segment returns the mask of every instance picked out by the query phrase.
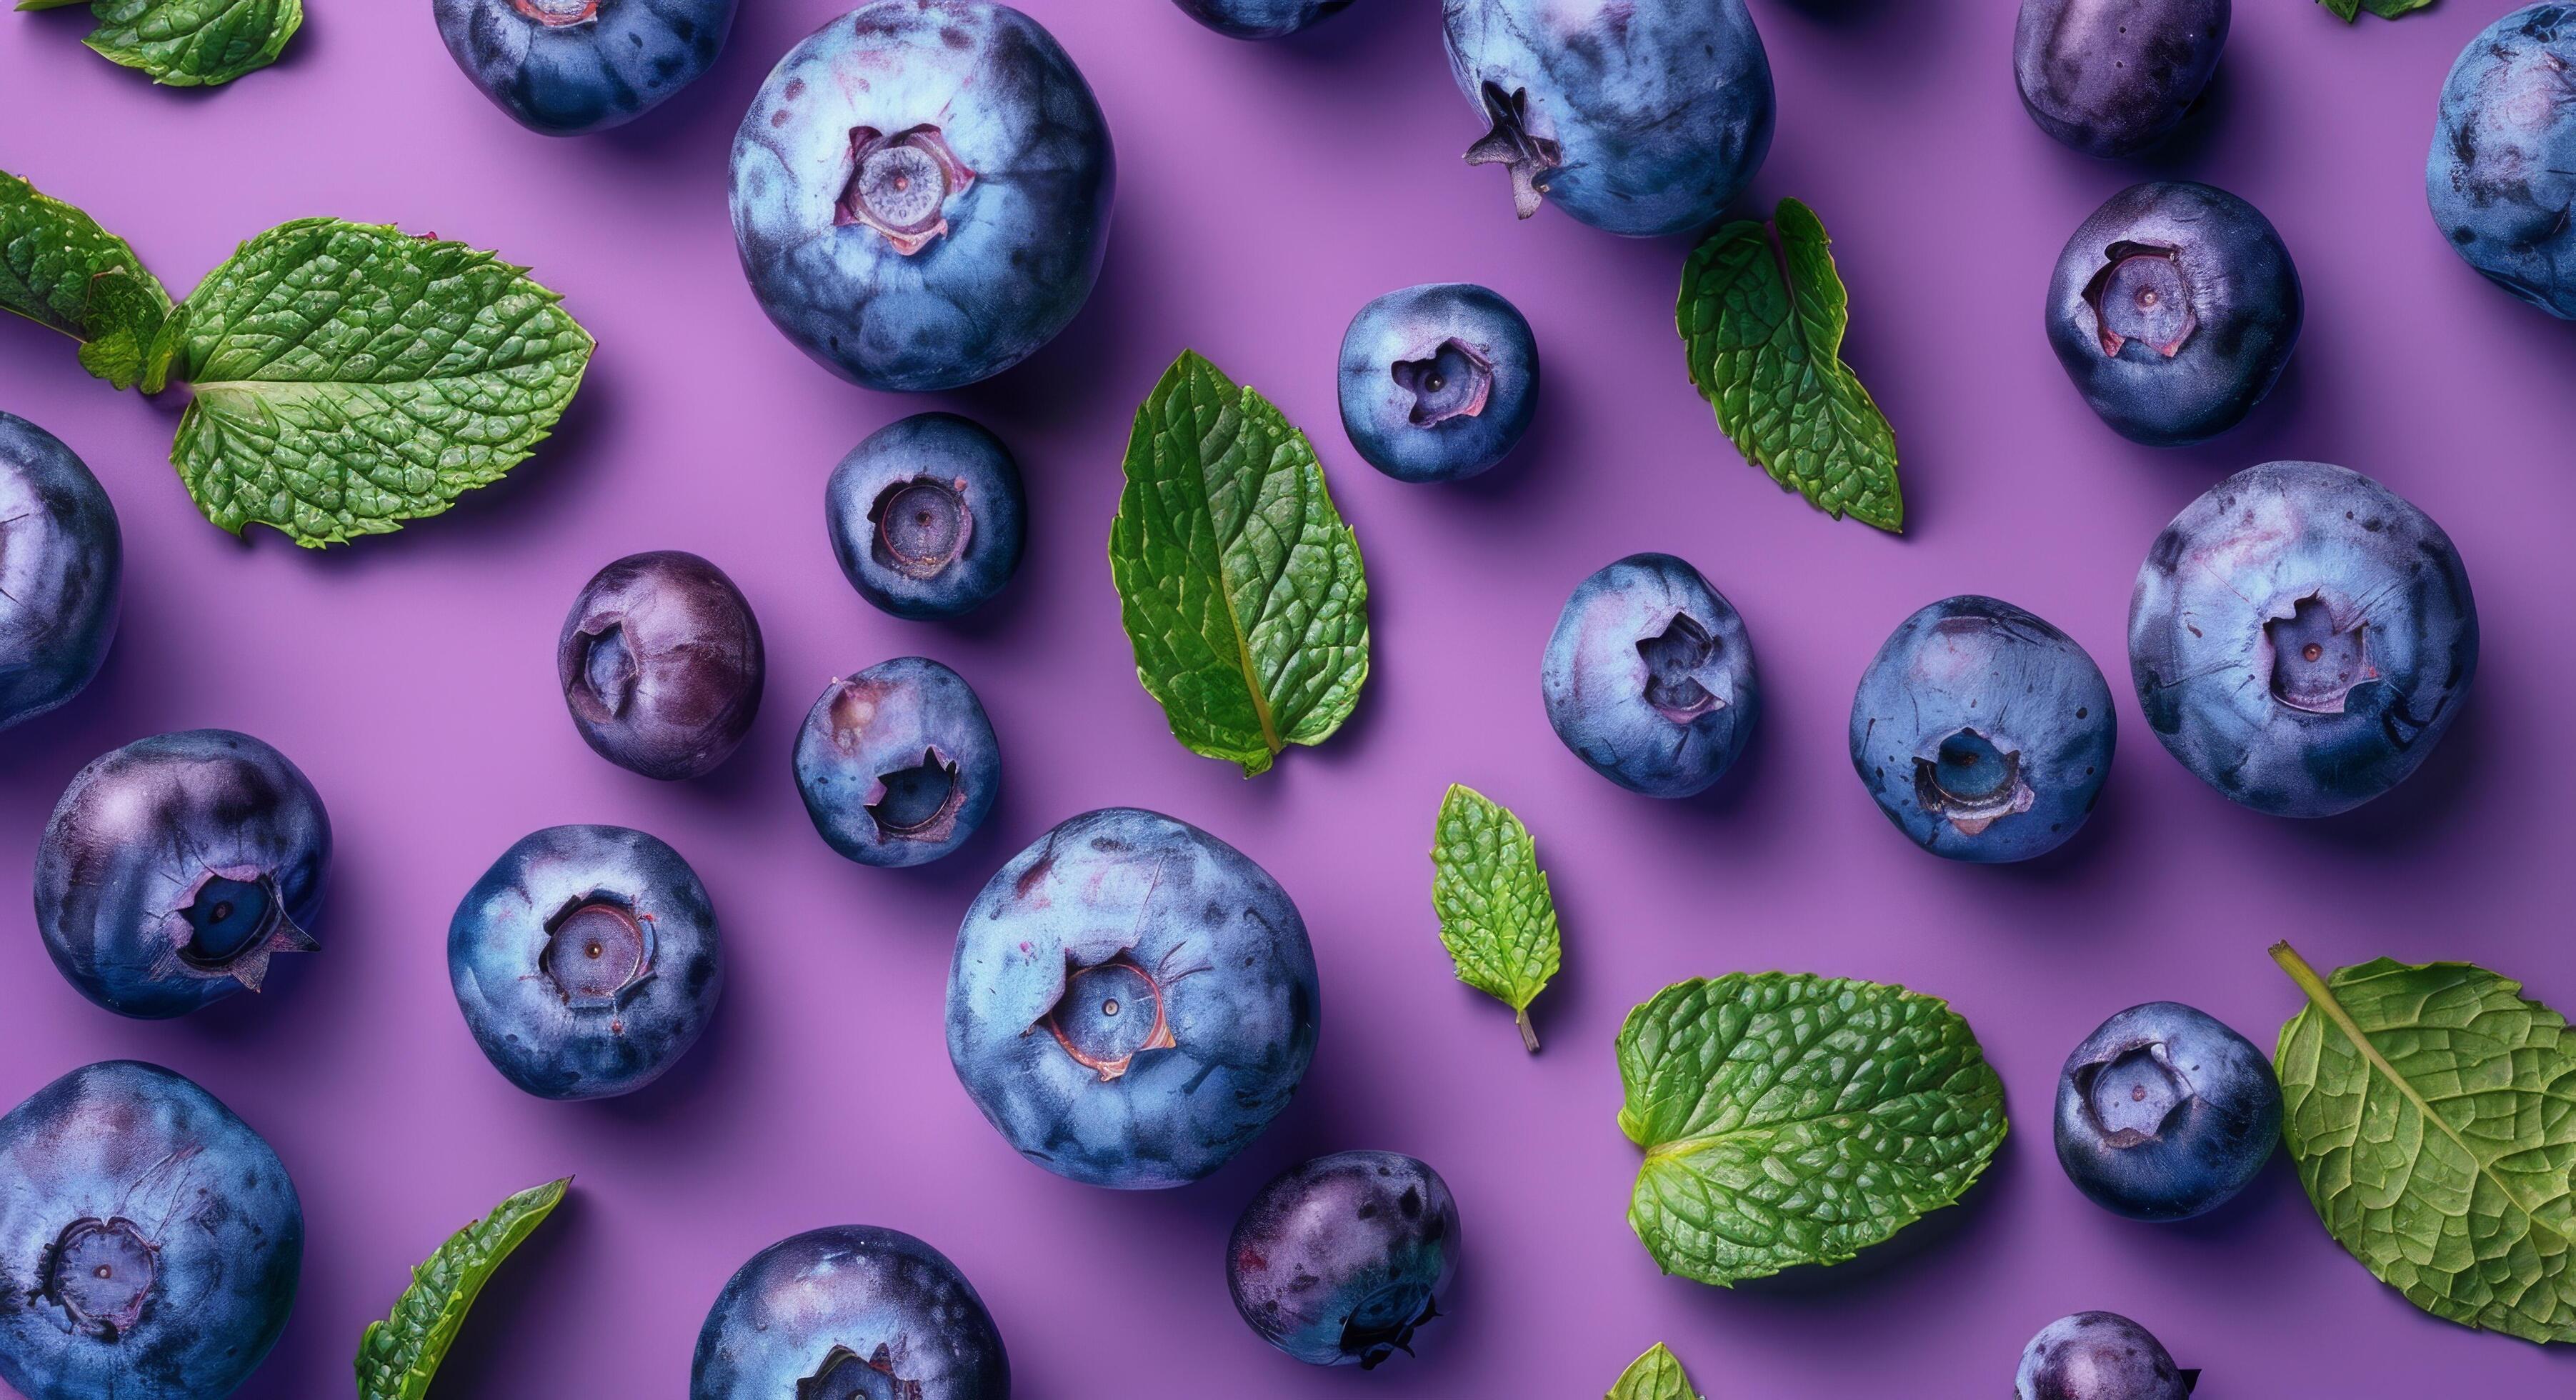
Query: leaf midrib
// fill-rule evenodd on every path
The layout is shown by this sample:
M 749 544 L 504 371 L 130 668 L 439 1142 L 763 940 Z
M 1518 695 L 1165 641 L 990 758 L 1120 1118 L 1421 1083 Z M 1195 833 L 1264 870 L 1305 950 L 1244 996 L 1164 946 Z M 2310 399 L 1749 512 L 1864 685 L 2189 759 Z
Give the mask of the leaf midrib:
M 1218 540 L 1216 548 L 1216 589 L 1231 633 L 1236 643 L 1237 664 L 1254 711 L 1264 749 L 1274 757 L 1285 748 L 1277 733 L 1272 708 L 1250 649 L 1248 633 L 1236 608 L 1232 584 L 1223 565 L 1230 540 Z M 1252 389 L 1241 385 L 1231 404 L 1219 393 L 1220 412 L 1229 407 L 1235 411 L 1239 427 L 1235 440 L 1240 448 L 1252 426 Z M 1207 469 L 1211 464 L 1201 450 L 1199 504 L 1206 516 L 1212 537 L 1217 528 Z
M 1786 1128 L 1821 1124 L 1867 1117 L 1873 1108 L 1941 1094 L 1940 1089 L 1918 1089 L 1876 1101 L 1868 1108 L 1771 1119 L 1758 1126 L 1744 1126 L 1724 1131 L 1699 1133 L 1666 1140 L 1646 1147 L 1644 1155 L 1647 1162 L 1677 1159 L 1734 1139 L 1774 1134 Z

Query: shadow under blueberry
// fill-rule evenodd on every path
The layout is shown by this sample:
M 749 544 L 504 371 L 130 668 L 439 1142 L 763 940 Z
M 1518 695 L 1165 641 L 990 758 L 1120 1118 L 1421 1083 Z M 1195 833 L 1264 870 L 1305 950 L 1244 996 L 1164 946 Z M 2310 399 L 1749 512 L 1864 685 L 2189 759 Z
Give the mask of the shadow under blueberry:
M 2479 688 L 2473 680 L 2462 699 L 2462 709 L 2412 774 L 2373 800 L 2337 816 L 2286 822 L 2304 838 L 2347 849 L 2420 861 L 2438 861 L 2439 844 L 2428 842 L 2428 833 L 2464 832 L 2468 806 L 2492 766 Z

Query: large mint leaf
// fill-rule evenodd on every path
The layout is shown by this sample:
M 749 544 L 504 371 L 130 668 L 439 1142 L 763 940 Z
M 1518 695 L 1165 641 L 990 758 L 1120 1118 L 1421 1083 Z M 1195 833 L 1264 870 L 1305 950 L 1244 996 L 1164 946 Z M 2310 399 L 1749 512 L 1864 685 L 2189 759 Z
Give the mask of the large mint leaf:
M 1262 773 L 1288 744 L 1319 744 L 1349 717 L 1368 671 L 1367 588 L 1356 538 L 1336 511 L 1310 443 L 1264 397 L 1231 381 L 1197 352 L 1184 351 L 1137 412 L 1125 460 L 1125 487 L 1110 540 L 1110 560 L 1141 683 L 1164 708 L 1173 736 L 1196 753 L 1239 763 L 1247 776 Z
M 2371 1271 L 2423 1310 L 2458 1323 L 2540 1342 L 2576 1342 L 2576 1248 L 2576 1045 L 2562 1016 L 2522 996 L 2519 984 L 2464 962 L 2407 965 L 2383 958 L 2320 977 L 2284 942 L 2271 951 L 2309 1000 L 2281 1031 L 2275 1061 L 2285 1100 L 2284 1136 L 2307 1193 L 2330 1234 Z
M 97 26 L 84 42 L 93 50 L 119 64 L 146 72 L 157 82 L 173 86 L 210 86 L 223 84 L 276 61 L 303 21 L 302 0 L 89 0 Z M 61 8 L 81 0 L 20 0 L 20 10 Z
M 1893 430 L 1857 378 L 1838 357 L 1847 325 L 1847 295 L 1836 271 L 1825 229 L 1802 202 L 1784 197 L 1775 212 L 1778 249 L 1762 223 L 1746 220 L 1724 224 L 1697 248 L 1686 261 L 1676 315 L 1693 383 L 1713 406 L 1721 429 L 1747 459 L 1836 518 L 1846 514 L 1886 531 L 1902 531 L 1903 511 Z
M 1607 1394 L 1606 1400 L 1700 1400 L 1698 1393 L 1692 1388 L 1680 1362 L 1664 1344 L 1658 1343 L 1630 1364 Z
M 422 1400 L 479 1292 L 503 1261 L 548 1217 L 564 1197 L 571 1178 L 564 1178 L 508 1197 L 485 1218 L 459 1230 L 413 1272 L 413 1281 L 400 1297 L 388 1319 L 372 1322 L 365 1329 L 355 1363 L 358 1400 Z
M 392 228 L 313 218 L 283 225 L 248 241 L 182 303 L 174 376 L 192 383 L 195 395 L 179 425 L 173 461 L 208 519 L 233 533 L 259 522 L 315 547 L 400 528 L 402 521 L 442 512 L 464 491 L 497 481 L 546 437 L 578 388 L 593 340 L 526 271 L 464 244 L 410 237 Z
M 1433 903 L 1440 922 L 1442 940 L 1454 962 L 1459 980 L 1512 1006 L 1525 1047 L 1535 1053 L 1539 1044 L 1527 1008 L 1560 968 L 1560 934 L 1549 881 L 1537 863 L 1534 844 L 1525 826 L 1512 812 L 1462 784 L 1448 788 L 1435 827 Z
M 150 348 L 171 308 L 169 296 L 124 240 L 106 232 L 84 211 L 40 193 L 25 179 L 0 171 L 0 306 L 83 342 L 80 361 L 94 373 L 123 389 L 144 378 L 149 392 L 163 387 L 146 376 Z
M 1616 1040 L 1625 1097 L 1619 1125 L 1646 1153 L 1632 1192 L 1629 1222 L 1663 1271 L 1722 1286 L 1794 1265 L 1839 1263 L 1933 1210 L 1953 1203 L 1981 1174 L 2007 1131 L 2001 1084 L 1966 1021 L 1941 1001 L 1894 986 L 1800 974 L 1772 973 L 1685 980 L 1631 1011 Z

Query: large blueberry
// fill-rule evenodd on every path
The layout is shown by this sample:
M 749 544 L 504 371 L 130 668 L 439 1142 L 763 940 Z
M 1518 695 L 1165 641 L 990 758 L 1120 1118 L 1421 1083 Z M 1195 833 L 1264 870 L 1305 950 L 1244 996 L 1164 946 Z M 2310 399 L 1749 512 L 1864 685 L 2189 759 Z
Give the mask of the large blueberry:
M 990 431 L 959 415 L 933 412 L 909 416 L 868 435 L 835 467 L 826 485 L 826 519 L 835 556 L 852 587 L 875 606 L 897 617 L 942 620 L 966 613 L 996 594 L 1015 574 L 1024 551 L 1026 506 L 1020 473 L 1012 455 Z
M 2273 815 L 2315 817 L 2340 813 L 2378 796 L 2412 773 L 2455 718 L 2476 668 L 2479 632 L 2469 581 L 2452 541 L 2424 512 L 2366 476 L 2320 462 L 2270 462 L 2239 472 L 2196 499 L 2159 534 L 2138 574 L 2128 619 L 2132 678 L 2151 730 L 2183 765 L 2233 801 Z
M 2576 5 L 2548 3 L 2527 5 L 2494 21 L 2462 50 L 2442 88 L 2426 174 L 2427 197 L 2434 220 L 2455 251 L 2477 271 L 2514 294 L 2562 318 L 2576 318 L 2576 226 L 2568 215 L 2576 200 L 2576 105 L 2568 98 L 2569 72 L 2576 69 Z
M 331 827 L 320 796 L 293 762 L 257 738 L 225 730 L 193 730 L 148 737 L 107 753 L 81 769 L 59 800 L 38 849 L 33 891 L 38 928 L 57 967 L 82 995 L 119 1014 L 145 1018 L 175 1017 L 241 990 L 259 991 L 276 955 L 317 949 L 308 927 L 320 910 L 331 857 Z
M 2153 1002 L 2129 1008 L 2108 1019 L 2070 1054 L 2059 1080 L 2055 1112 L 2055 1147 L 2061 1165 L 2076 1186 L 2103 1208 L 2135 1219 L 2165 1221 L 2200 1215 L 2237 1195 L 2266 1163 L 2280 1134 L 2284 1099 L 2267 1057 L 2233 1029 L 2193 1007 L 2173 1002 Z
M 1251 40 L 1280 38 L 1308 27 L 1320 19 L 1344 9 L 1352 0 L 1175 0 L 1181 10 L 1210 29 L 1233 38 Z
M 1566 747 L 1605 777 L 1633 791 L 1664 798 L 1690 797 L 1714 783 L 1742 753 L 1760 712 L 1760 694 L 1748 635 L 1740 615 L 1691 565 L 1669 554 L 1640 553 L 1607 565 L 1578 584 L 1563 609 L 1543 655 L 1542 695 L 1550 722 Z
M 2057 140 L 2090 156 L 2132 156 L 2163 141 L 2197 102 L 2218 65 L 2230 22 L 2231 0 L 2021 0 L 2015 34 L 2014 69 L 2023 104 L 2035 122 Z
M 1611 232 L 1638 236 L 1682 233 L 1713 220 L 1760 168 L 1771 139 L 1776 100 L 1767 55 L 1743 0 L 1443 0 L 1446 45 L 1454 78 L 1490 128 L 1467 152 L 1468 163 L 1506 165 L 1519 217 L 1530 217 L 1545 197 L 1580 221 Z
M 2098 1311 L 2070 1315 L 2047 1325 L 2027 1343 L 2015 1376 L 2015 1400 L 2185 1400 L 2194 1389 L 2199 1371 L 2178 1369 L 2160 1342 L 2140 1324 L 2118 1314 Z
M 731 156 L 731 215 L 744 271 L 761 306 L 786 336 L 827 368 L 866 387 L 903 391 L 947 389 L 981 380 L 1014 365 L 1060 333 L 1089 297 L 1106 249 L 1115 165 L 1106 120 L 1083 77 L 1052 35 L 1019 11 L 983 0 L 876 0 L 826 26 L 788 52 L 765 82 L 739 129 Z
M 721 996 L 723 973 L 719 930 L 707 892 L 685 860 L 665 842 L 640 831 L 601 824 L 542 828 L 513 844 L 467 892 L 451 920 L 446 951 L 453 989 L 468 1027 L 491 1064 L 522 1091 L 553 1100 L 595 1099 L 630 1093 L 656 1080 L 697 1041 Z
M 2050 344 L 2084 401 L 2116 432 L 2149 446 L 2197 443 L 2236 425 L 2269 393 L 2295 348 L 2303 318 L 2303 296 L 2295 266 L 2274 227 L 2254 206 L 2220 189 L 2188 182 L 2161 181 L 2136 184 L 2112 196 L 2068 239 L 2052 276 L 2044 315 Z
M 1349 1364 L 1372 1368 L 1400 1350 L 1410 1354 L 1415 1330 L 1438 1315 L 1437 1298 L 1455 1274 L 1461 1242 L 1458 1210 L 1439 1173 L 1414 1157 L 1386 1151 L 1347 1151 L 1311 1160 L 1286 1171 L 1266 1185 L 1239 1216 L 1228 1245 L 1227 1282 L 1238 1312 L 1259 1335 L 1295 1359 L 1317 1365 Z
M 1304 923 L 1284 890 L 1253 861 L 1204 831 L 1151 811 L 1109 808 L 1068 819 L 1011 860 L 985 886 L 961 924 L 949 981 L 946 1018 L 949 1053 L 961 1081 L 995 1128 L 1028 1159 L 1077 1182 L 1131 1189 L 1181 1185 L 1208 1175 L 1253 1139 L 1288 1102 L 1315 1052 L 1319 1013 L 1318 977 Z
M 24 419 L 0 411 L 0 729 L 54 709 L 86 688 L 103 663 L 117 627 L 121 576 L 121 532 L 111 501 L 87 467 L 62 441 Z
M 136 1061 L 110 1061 L 66 1073 L 0 1118 L 0 1379 L 31 1400 L 221 1400 L 241 1386 L 276 1343 L 296 1299 L 305 1224 L 297 1191 L 271 1145 L 202 1087 L 164 1068 Z
M 1002 1338 L 972 1285 L 946 1257 L 916 1237 L 876 1226 L 843 1226 L 815 1230 L 778 1242 L 753 1257 L 725 1285 L 699 1332 L 688 1400 L 1009 1400 L 1009 1366 Z
M 658 780 L 701 776 L 723 763 L 746 735 L 757 713 L 765 676 L 764 647 L 758 624 L 742 594 L 722 571 L 700 556 L 680 551 L 655 551 L 623 557 L 602 569 L 578 595 L 558 634 L 558 677 L 576 727 L 594 752 L 623 767 Z
M 1538 398 L 1539 362 L 1530 325 L 1511 303 L 1487 288 L 1463 282 L 1413 286 L 1373 299 L 1353 318 L 1342 342 L 1338 373 L 1339 405 L 1346 432 L 1363 457 L 1390 477 L 1409 482 L 1457 480 L 1484 472 L 1513 450 L 1530 423 Z
M 703 74 L 721 52 L 734 20 L 738 0 L 432 0 L 438 29 L 457 65 L 497 106 L 528 128 L 548 135 L 569 136 L 616 126 L 643 114 Z
M 1884 643 L 1860 679 L 1850 716 L 1849 749 L 1854 768 L 1887 818 L 1912 841 L 1938 856 L 1979 863 L 2015 862 L 2045 853 L 2072 836 L 2091 813 L 2108 772 L 2115 742 L 2115 721 L 2107 682 L 2088 654 L 2061 630 L 2017 606 L 1988 597 L 1964 594 L 1928 605 L 1907 618 Z
M 799 792 L 820 836 L 844 857 L 871 866 L 904 867 L 933 861 L 956 850 L 988 818 L 1000 790 L 1001 759 L 994 731 L 974 690 L 954 669 L 925 658 L 903 656 L 830 683 L 807 715 L 796 742 L 792 765 Z

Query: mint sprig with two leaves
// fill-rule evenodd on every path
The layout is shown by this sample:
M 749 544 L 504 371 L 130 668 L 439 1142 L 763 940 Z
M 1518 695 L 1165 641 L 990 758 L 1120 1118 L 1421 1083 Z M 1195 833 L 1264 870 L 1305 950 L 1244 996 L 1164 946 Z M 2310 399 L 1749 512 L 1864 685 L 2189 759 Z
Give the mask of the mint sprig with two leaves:
M 422 1400 L 478 1295 L 501 1264 L 561 1203 L 571 1182 L 569 1176 L 507 1197 L 486 1217 L 459 1230 L 413 1271 L 413 1278 L 387 1318 L 368 1324 L 355 1360 L 358 1400 Z
M 248 240 L 177 306 L 126 245 L 73 206 L 45 197 L 22 179 L 0 173 L 0 305 L 82 341 L 81 363 L 120 388 L 188 384 L 193 394 L 178 427 L 172 462 L 204 515 L 233 534 L 264 523 L 309 548 L 341 543 L 444 511 L 465 491 L 497 481 L 547 437 L 577 391 L 595 343 L 548 291 L 518 267 L 464 244 L 333 219 L 298 219 Z
M 144 72 L 159 84 L 184 87 L 221 85 L 276 62 L 304 20 L 302 0 L 18 0 L 19 11 L 50 10 L 87 2 L 97 26 L 83 43 L 115 63 Z
M 1435 826 L 1433 901 L 1443 942 L 1456 966 L 1457 979 L 1511 1006 L 1526 1050 L 1535 1053 L 1540 1045 L 1527 1009 L 1561 967 L 1561 939 L 1548 876 L 1537 863 L 1534 841 L 1517 815 L 1464 785 L 1451 785 L 1444 798 Z

